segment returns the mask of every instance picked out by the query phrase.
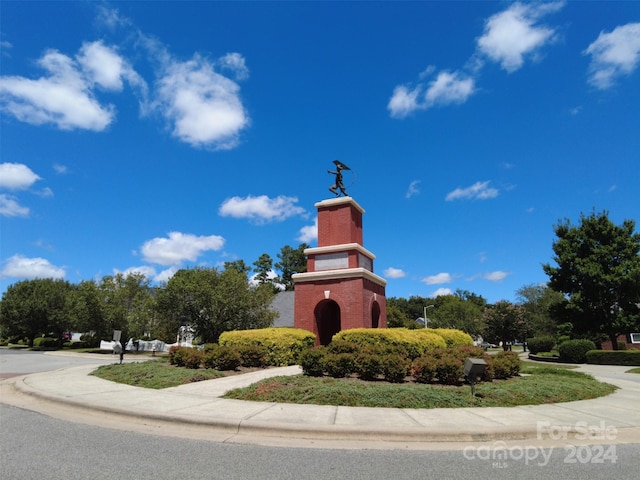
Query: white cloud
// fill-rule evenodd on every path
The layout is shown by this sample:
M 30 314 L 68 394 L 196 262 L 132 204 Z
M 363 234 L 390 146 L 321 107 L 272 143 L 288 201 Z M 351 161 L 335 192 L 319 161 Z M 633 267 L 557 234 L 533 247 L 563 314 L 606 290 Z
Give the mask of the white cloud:
M 162 283 L 163 282 L 168 282 L 179 269 L 177 266 L 173 266 L 160 272 L 152 279 L 155 280 L 153 281 Z
M 426 106 L 457 104 L 464 103 L 474 92 L 475 79 L 463 75 L 458 72 L 451 73 L 446 71 L 442 71 L 437 75 L 436 79 L 431 82 L 425 94 Z
M 247 79 L 249 75 L 249 71 L 244 58 L 241 54 L 233 52 L 235 53 L 229 53 L 219 59 L 218 63 L 222 69 L 228 70 L 234 75 L 237 80 L 243 80 Z
M 317 240 L 318 232 L 318 220 L 317 215 L 314 220 L 314 225 L 305 226 L 300 229 L 299 236 L 296 238 L 301 242 L 306 243 L 310 243 L 315 240 Z
M 102 107 L 94 97 L 89 85 L 82 75 L 77 64 L 71 58 L 51 49 L 37 62 L 51 75 L 34 80 L 16 76 L 0 77 L 0 102 L 1 108 L 21 121 L 36 125 L 51 123 L 64 130 L 69 130 L 77 128 L 99 131 L 104 130 L 112 121 L 115 114 L 112 106 Z
M 65 269 L 51 264 L 49 261 L 43 258 L 28 258 L 18 254 L 7 259 L 4 266 L 0 272 L 0 276 L 4 278 L 6 277 L 24 279 L 48 278 L 61 279 L 65 277 Z
M 29 188 L 33 183 L 42 178 L 36 174 L 27 166 L 23 164 L 13 163 L 2 163 L 0 166 L 0 188 L 4 188 L 12 190 L 23 190 Z
M 144 243 L 141 248 L 141 252 L 145 260 L 151 263 L 169 266 L 172 265 L 178 265 L 184 261 L 195 261 L 203 252 L 220 250 L 223 246 L 225 242 L 224 238 L 216 235 L 206 236 L 198 236 L 177 232 L 170 232 L 167 238 L 155 238 Z
M 505 10 L 490 17 L 485 23 L 484 33 L 477 41 L 478 50 L 494 61 L 500 63 L 501 67 L 508 72 L 516 71 L 523 65 L 525 56 L 536 54 L 541 48 L 555 39 L 556 33 L 554 29 L 547 26 L 537 25 L 538 20 L 550 13 L 556 12 L 563 7 L 564 2 L 542 3 L 529 3 L 525 4 L 517 2 Z
M 296 205 L 298 201 L 297 197 L 279 196 L 275 198 L 270 198 L 265 195 L 255 196 L 250 195 L 244 198 L 236 196 L 225 200 L 219 209 L 219 215 L 237 218 L 246 218 L 259 223 L 264 223 L 274 221 L 282 221 L 290 217 L 298 215 L 302 215 L 306 213 L 304 209 Z
M 149 266 L 133 266 L 135 267 L 130 267 L 123 271 L 114 268 L 113 271 L 116 275 L 120 273 L 125 277 L 135 274 L 141 274 L 150 279 L 156 277 L 156 271 L 153 267 Z
M 68 167 L 64 165 L 58 164 L 54 164 L 53 167 L 57 174 L 64 174 L 68 173 Z
M 0 215 L 8 217 L 27 217 L 30 211 L 28 207 L 24 207 L 19 204 L 16 198 L 12 195 L 0 194 Z
M 610 88 L 618 77 L 631 74 L 637 67 L 640 62 L 640 23 L 631 23 L 619 26 L 609 33 L 601 32 L 597 39 L 586 49 L 584 53 L 591 56 L 590 73 L 589 82 L 597 88 L 602 89 Z
M 446 288 L 439 288 L 433 292 L 429 295 L 430 298 L 434 298 L 439 296 L 443 296 L 452 295 L 453 293 L 452 289 Z
M 494 281 L 497 282 L 502 280 L 508 276 L 510 272 L 500 271 L 493 271 L 495 272 L 490 272 L 483 275 L 483 278 L 490 281 Z
M 407 191 L 405 195 L 406 199 L 411 198 L 411 197 L 420 193 L 418 186 L 421 182 L 420 180 L 415 180 L 410 183 Z
M 406 276 L 406 273 L 401 269 L 396 268 L 392 267 L 388 267 L 390 268 L 385 269 L 383 273 L 385 277 L 395 279 L 402 278 Z
M 84 43 L 79 52 L 77 59 L 88 81 L 109 90 L 120 91 L 123 89 L 123 78 L 131 85 L 137 87 L 146 94 L 147 85 L 144 81 L 123 58 L 117 52 L 114 48 L 105 46 L 102 42 L 97 41 L 90 43 Z
M 490 181 L 485 181 L 483 182 L 478 182 L 466 188 L 457 188 L 449 193 L 445 198 L 448 201 L 463 199 L 478 199 L 483 200 L 497 197 L 500 192 L 496 189 L 489 186 Z
M 432 276 L 425 277 L 422 281 L 427 284 L 430 285 L 450 283 L 453 281 L 453 277 L 449 273 L 443 272 Z
M 405 117 L 414 111 L 420 109 L 424 108 L 418 104 L 418 96 L 421 90 L 421 87 L 417 87 L 410 92 L 406 86 L 396 86 L 387 106 L 392 118 L 403 118 Z
M 217 149 L 230 149 L 237 145 L 240 132 L 249 125 L 249 118 L 240 98 L 238 84 L 226 77 L 214 71 L 214 65 L 195 54 L 192 60 L 185 62 L 168 62 L 165 67 L 166 70 L 159 82 L 158 96 L 160 109 L 173 125 L 173 135 L 180 140 L 193 146 Z
M 464 103 L 475 91 L 475 80 L 471 77 L 458 72 L 441 71 L 426 87 L 421 83 L 410 92 L 406 86 L 397 86 L 387 106 L 392 118 L 403 118 L 417 110 L 425 110 L 432 107 Z

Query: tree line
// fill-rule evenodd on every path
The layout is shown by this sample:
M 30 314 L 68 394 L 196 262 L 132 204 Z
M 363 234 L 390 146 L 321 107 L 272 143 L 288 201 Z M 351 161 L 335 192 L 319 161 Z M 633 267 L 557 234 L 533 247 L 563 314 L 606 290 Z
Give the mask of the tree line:
M 275 264 L 268 254 L 263 254 L 250 267 L 242 260 L 224 263 L 224 269 L 200 268 L 180 270 L 167 282 L 155 288 L 143 274 L 105 276 L 99 281 L 83 281 L 76 285 L 63 280 L 42 279 L 21 281 L 8 287 L 0 303 L 0 336 L 28 338 L 31 344 L 36 336 L 53 335 L 62 343 L 64 331 L 91 332 L 94 340 L 111 338 L 113 330 L 121 330 L 124 338 L 158 338 L 172 343 L 180 325 L 191 325 L 202 342 L 215 342 L 221 333 L 227 330 L 264 327 L 272 324 L 276 314 L 269 308 L 273 295 L 281 290 L 293 290 L 292 274 L 306 272 L 305 243 L 297 248 L 283 246 Z M 490 343 L 524 341 L 532 336 L 588 338 L 598 343 L 608 338 L 616 349 L 618 335 L 640 331 L 640 234 L 635 232 L 635 222 L 629 219 L 616 226 L 605 212 L 582 215 L 578 226 L 565 219 L 554 226 L 553 262 L 541 265 L 550 280 L 544 285 L 525 285 L 516 292 L 517 302 L 500 301 L 490 305 L 482 296 L 465 290 L 434 298 L 416 296 L 387 299 L 387 326 L 419 328 L 416 318 L 425 316 L 429 327 L 459 328 L 475 337 L 481 336 Z
M 228 330 L 266 327 L 272 324 L 277 313 L 270 309 L 271 299 L 279 290 L 293 290 L 292 274 L 306 272 L 306 258 L 303 251 L 309 246 L 303 243 L 296 248 L 287 245 L 282 248 L 275 263 L 267 253 L 263 254 L 250 267 L 242 260 L 226 262 L 223 269 L 205 268 L 180 269 L 167 282 L 153 287 L 150 280 L 140 273 L 108 275 L 99 280 L 84 280 L 75 285 L 65 280 L 43 279 L 26 280 L 10 285 L 4 293 L 0 305 L 0 337 L 7 339 L 26 339 L 31 347 L 35 339 L 43 335 L 56 338 L 61 346 L 67 332 L 87 332 L 84 339 L 88 345 L 95 346 L 102 340 L 111 340 L 114 330 L 122 331 L 122 339 L 160 339 L 170 343 L 174 342 L 180 325 L 191 325 L 199 339 L 205 342 L 216 342 L 222 332 Z

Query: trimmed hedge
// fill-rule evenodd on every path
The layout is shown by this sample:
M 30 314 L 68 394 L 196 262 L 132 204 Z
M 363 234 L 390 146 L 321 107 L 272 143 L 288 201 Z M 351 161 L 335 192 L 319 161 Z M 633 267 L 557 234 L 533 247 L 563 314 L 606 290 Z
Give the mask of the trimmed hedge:
M 270 327 L 272 328 L 245 330 L 228 331 L 220 334 L 219 343 L 222 346 L 244 347 L 251 346 L 260 346 L 264 348 L 265 354 L 264 360 L 267 365 L 276 366 L 280 366 L 295 365 L 299 360 L 300 354 L 308 348 L 312 348 L 315 344 L 315 335 L 307 330 L 286 327 L 282 328 Z
M 53 348 L 58 347 L 58 340 L 54 338 L 46 337 L 38 337 L 34 339 L 33 345 L 34 347 L 45 348 Z
M 636 366 L 640 366 L 640 351 L 628 350 L 623 351 L 599 350 L 591 350 L 586 353 L 586 362 L 590 364 L 613 365 Z
M 473 346 L 474 342 L 472 337 L 468 334 L 462 331 L 457 329 L 452 329 L 439 328 L 435 329 L 426 329 L 427 332 L 431 332 L 436 334 L 442 337 L 445 341 L 447 347 L 464 346 Z
M 550 336 L 542 336 L 538 337 L 534 337 L 527 340 L 527 346 L 530 352 L 535 355 L 541 352 L 549 352 L 552 350 L 556 343 L 554 338 Z
M 442 337 L 431 332 L 425 332 L 421 330 L 411 330 L 404 328 L 383 329 L 361 328 L 351 329 L 340 331 L 334 336 L 331 343 L 337 342 L 341 345 L 355 345 L 356 349 L 360 350 L 368 348 L 374 348 L 381 354 L 400 354 L 412 359 L 416 358 L 428 351 L 432 350 L 439 347 L 445 347 L 446 343 Z
M 597 349 L 593 341 L 585 339 L 576 339 L 574 340 L 569 340 L 564 342 L 558 347 L 559 357 L 562 362 L 573 363 L 586 363 L 587 360 L 586 355 L 588 351 Z

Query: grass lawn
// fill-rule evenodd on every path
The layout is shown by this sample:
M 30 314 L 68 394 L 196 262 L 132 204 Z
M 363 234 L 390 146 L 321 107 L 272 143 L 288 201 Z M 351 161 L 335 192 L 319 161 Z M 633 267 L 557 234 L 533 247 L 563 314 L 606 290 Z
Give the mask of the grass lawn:
M 563 402 L 595 398 L 612 393 L 617 387 L 597 381 L 591 376 L 565 368 L 523 362 L 522 369 L 523 376 L 505 380 L 476 384 L 476 398 L 470 396 L 470 385 L 452 386 L 428 385 L 412 383 L 392 384 L 381 381 L 368 382 L 351 378 L 342 379 L 309 377 L 304 375 L 266 379 L 248 387 L 228 392 L 225 398 L 288 403 L 397 408 L 438 408 L 529 405 Z M 221 377 L 231 373 L 207 369 L 187 369 L 169 365 L 166 360 L 160 359 L 140 363 L 118 364 L 99 367 L 93 374 L 104 379 L 147 388 L 165 388 L 192 382 Z
M 640 367 L 636 367 L 626 371 L 625 373 L 631 373 L 640 374 Z
M 171 366 L 166 359 L 158 359 L 142 362 L 105 365 L 100 367 L 91 374 L 107 380 L 145 388 L 160 389 L 205 380 L 219 378 L 225 376 L 224 372 L 208 369 L 200 369 L 196 370 Z

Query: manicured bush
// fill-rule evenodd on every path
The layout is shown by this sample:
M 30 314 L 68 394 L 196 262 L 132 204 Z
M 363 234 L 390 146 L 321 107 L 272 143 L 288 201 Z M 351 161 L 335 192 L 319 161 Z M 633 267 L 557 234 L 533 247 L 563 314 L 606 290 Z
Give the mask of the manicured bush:
M 189 356 L 193 348 L 189 347 L 173 346 L 169 350 L 169 361 L 171 365 L 175 365 L 177 366 L 184 367 Z
M 541 336 L 537 337 L 533 337 L 527 340 L 527 346 L 530 352 L 535 355 L 539 352 L 548 352 L 552 350 L 556 342 L 554 338 L 550 336 Z
M 368 351 L 364 351 L 356 356 L 354 363 L 354 371 L 361 380 L 375 380 L 382 372 L 382 364 L 381 357 Z
M 191 349 L 191 350 L 184 360 L 184 367 L 191 369 L 198 369 L 203 359 L 203 355 L 200 351 L 195 349 Z
M 518 375 L 520 370 L 520 360 L 518 355 L 516 352 L 508 351 L 501 351 L 494 355 L 487 355 L 486 359 L 491 376 L 494 379 L 504 379 Z
M 323 357 L 321 364 L 324 371 L 330 376 L 334 378 L 343 378 L 354 372 L 354 358 L 352 354 L 344 353 L 334 354 L 328 353 Z
M 446 348 L 447 345 L 445 339 L 441 336 L 435 333 L 430 329 L 418 329 L 414 330 L 411 330 L 412 335 L 416 336 L 419 340 L 420 346 L 421 346 L 422 354 L 433 350 L 439 348 Z
M 299 363 L 303 370 L 303 374 L 310 376 L 319 377 L 323 376 L 324 372 L 324 363 L 323 365 L 324 358 L 327 354 L 327 349 L 323 346 L 309 349 L 302 352 L 299 358 Z
M 615 351 L 607 350 L 591 350 L 586 353 L 586 362 L 590 364 L 613 365 L 636 366 L 640 366 L 640 351 L 636 350 Z
M 387 355 L 381 358 L 381 373 L 386 381 L 394 383 L 402 383 L 410 372 L 411 362 L 407 357 L 400 355 Z
M 235 370 L 241 365 L 241 356 L 236 348 L 223 345 L 220 345 L 216 348 L 211 349 L 205 354 L 204 361 L 205 368 L 211 368 L 222 371 Z
M 38 337 L 34 339 L 33 347 L 46 348 L 54 348 L 58 346 L 58 342 L 57 339 L 49 337 Z
M 411 367 L 411 374 L 417 383 L 430 383 L 434 381 L 436 376 L 437 359 L 433 356 L 422 356 L 413 360 Z
M 239 345 L 236 349 L 240 355 L 242 366 L 250 368 L 261 368 L 266 365 L 267 349 L 261 345 Z
M 560 360 L 563 362 L 572 363 L 584 363 L 587 361 L 586 354 L 588 351 L 597 349 L 593 341 L 584 339 L 576 339 L 563 342 L 558 348 Z
M 460 346 L 466 345 L 467 346 L 473 346 L 473 338 L 468 334 L 458 329 L 453 329 L 439 328 L 437 329 L 425 329 L 428 331 L 436 334 L 440 336 L 445 340 L 447 347 Z
M 447 385 L 455 385 L 459 383 L 464 374 L 463 361 L 457 358 L 453 355 L 444 355 L 437 359 L 436 368 L 436 377 L 439 383 Z
M 335 354 L 344 353 L 353 354 L 357 353 L 361 348 L 357 343 L 353 342 L 335 336 L 327 347 L 327 352 Z
M 241 347 L 239 346 L 259 345 L 265 348 L 266 351 L 265 358 L 266 365 L 279 366 L 293 365 L 297 363 L 301 352 L 315 345 L 315 335 L 308 331 L 302 329 L 288 328 L 271 328 L 248 330 L 230 331 L 222 333 L 219 339 L 220 345 Z
M 332 343 L 339 340 L 351 343 L 356 345 L 358 351 L 367 348 L 373 347 L 382 354 L 393 354 L 397 353 L 402 354 L 411 359 L 416 358 L 429 350 L 434 348 L 434 345 L 446 345 L 443 339 L 435 334 L 427 335 L 418 330 L 411 330 L 404 328 L 382 329 L 362 328 L 344 330 L 333 336 Z M 439 337 L 442 341 L 437 341 Z

